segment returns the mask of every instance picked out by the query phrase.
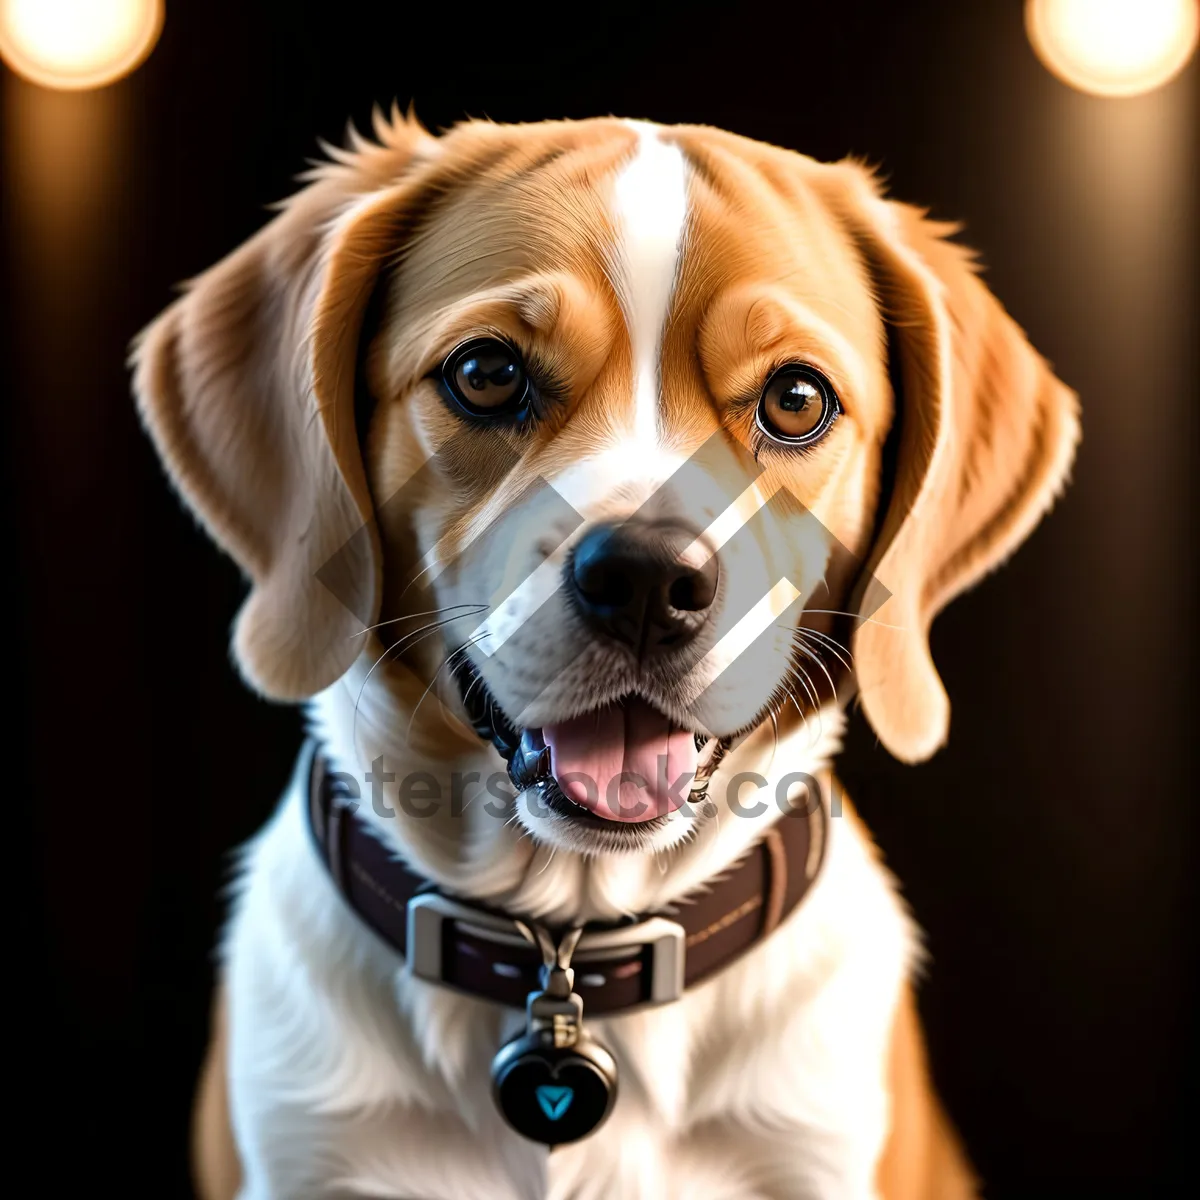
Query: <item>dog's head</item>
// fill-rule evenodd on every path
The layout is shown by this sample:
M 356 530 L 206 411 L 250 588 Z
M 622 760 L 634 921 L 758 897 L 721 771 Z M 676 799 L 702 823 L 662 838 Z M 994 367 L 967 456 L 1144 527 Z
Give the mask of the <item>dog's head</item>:
M 927 645 L 935 613 L 1014 549 L 1051 502 L 1068 468 L 1077 434 L 1076 405 L 973 272 L 969 257 L 916 210 L 882 199 L 869 173 L 854 163 L 828 165 L 710 129 L 595 121 L 510 127 L 471 122 L 436 140 L 411 121 L 378 122 L 378 146 L 355 139 L 259 235 L 199 279 L 145 334 L 137 350 L 136 390 L 147 425 L 184 496 L 252 581 L 235 633 L 235 655 L 248 682 L 273 698 L 307 698 L 339 679 L 379 636 L 409 668 L 396 683 L 411 713 L 429 691 L 552 771 L 555 820 L 535 826 L 543 838 L 585 848 L 671 844 L 679 777 L 710 770 L 730 742 L 768 723 L 794 725 L 840 693 L 852 661 L 864 711 L 883 743 L 902 760 L 924 759 L 946 738 L 949 705 Z

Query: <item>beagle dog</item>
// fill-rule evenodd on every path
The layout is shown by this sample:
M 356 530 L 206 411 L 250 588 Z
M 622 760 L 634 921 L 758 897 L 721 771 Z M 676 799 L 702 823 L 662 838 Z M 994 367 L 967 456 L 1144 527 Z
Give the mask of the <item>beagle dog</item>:
M 248 686 L 272 700 L 304 703 L 312 742 L 274 817 L 242 854 L 194 1127 L 196 1182 L 203 1197 L 575 1198 L 958 1198 L 976 1194 L 972 1172 L 931 1087 L 911 989 L 921 938 L 830 768 L 852 694 L 885 748 L 906 763 L 926 759 L 946 740 L 950 707 L 927 642 L 934 615 L 1018 546 L 1063 486 L 1078 436 L 1077 404 L 984 286 L 950 228 L 884 196 L 858 162 L 827 164 L 714 129 L 606 119 L 510 126 L 470 121 L 437 138 L 395 111 L 322 164 L 261 232 L 195 281 L 140 337 L 133 354 L 139 412 L 180 495 L 250 581 L 233 633 L 233 657 Z

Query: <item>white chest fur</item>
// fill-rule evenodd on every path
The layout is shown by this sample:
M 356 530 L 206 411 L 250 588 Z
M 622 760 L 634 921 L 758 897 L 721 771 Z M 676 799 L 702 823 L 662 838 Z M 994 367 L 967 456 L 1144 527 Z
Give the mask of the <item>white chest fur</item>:
M 225 946 L 231 1022 L 230 1084 L 234 1124 L 245 1171 L 245 1198 L 362 1195 L 448 1200 L 517 1198 L 546 1200 L 868 1196 L 887 1127 L 886 1057 L 891 1022 L 913 951 L 913 934 L 886 875 L 852 817 L 833 818 L 826 862 L 808 897 L 768 940 L 675 1004 L 587 1024 L 618 1060 L 622 1086 L 614 1114 L 593 1137 L 550 1153 L 508 1131 L 489 1099 L 488 1070 L 494 1052 L 522 1028 L 522 1015 L 409 978 L 402 961 L 347 910 L 313 851 L 303 814 L 301 785 L 294 780 L 275 817 L 245 853 L 243 878 Z M 559 853 L 532 884 L 550 911 L 573 895 L 603 893 L 582 865 Z M 338 745 L 342 700 L 323 696 L 314 714 L 323 734 Z M 720 851 L 683 848 L 679 878 Z M 729 826 L 722 835 L 732 861 L 751 832 Z M 628 874 L 612 892 L 647 889 Z M 462 882 L 488 875 L 484 862 Z

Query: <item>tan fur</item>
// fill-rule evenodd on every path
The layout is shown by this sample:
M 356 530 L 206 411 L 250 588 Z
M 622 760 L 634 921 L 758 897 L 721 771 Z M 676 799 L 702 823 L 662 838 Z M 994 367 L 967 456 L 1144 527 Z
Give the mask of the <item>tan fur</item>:
M 213 997 L 210 1037 L 197 1089 L 192 1122 L 192 1154 L 193 1180 L 200 1200 L 234 1200 L 240 1187 L 242 1173 L 230 1117 L 227 1072 L 228 1050 L 228 1014 L 224 985 L 219 985 Z
M 360 653 L 364 627 L 417 612 L 426 600 L 409 588 L 418 545 L 453 551 L 477 523 L 539 477 L 556 478 L 631 423 L 634 362 L 610 258 L 614 236 L 603 189 L 636 137 L 616 120 L 515 127 L 470 123 L 435 141 L 411 120 L 378 123 L 379 147 L 357 139 L 257 236 L 202 277 L 146 331 L 136 350 L 136 388 L 144 420 L 181 492 L 252 582 L 235 634 L 236 657 L 249 683 L 273 698 L 308 698 L 343 675 Z M 807 585 L 824 578 L 831 610 L 859 603 L 875 617 L 858 628 L 854 649 L 864 711 L 885 746 L 904 761 L 928 757 L 946 738 L 950 707 L 928 649 L 928 628 L 941 607 L 1009 554 L 1055 498 L 1078 436 L 1075 402 L 975 275 L 968 257 L 916 211 L 881 198 L 870 175 L 854 163 L 827 165 L 713 130 L 687 127 L 662 131 L 690 163 L 688 230 L 661 350 L 661 440 L 670 452 L 689 456 L 717 431 L 751 449 L 754 395 L 773 366 L 799 359 L 818 365 L 835 384 L 846 411 L 823 444 L 804 456 L 765 451 L 763 486 L 784 487 L 798 503 L 766 529 L 742 570 L 778 570 Z M 463 437 L 426 376 L 462 338 L 497 331 L 548 366 L 563 385 L 563 402 L 519 444 L 521 462 L 506 472 L 496 450 L 516 433 Z M 886 1200 L 950 1200 L 975 1194 L 965 1159 L 932 1091 L 912 995 L 906 988 L 895 1020 L 890 1059 L 892 1130 L 878 1176 Z M 224 997 L 219 991 L 194 1125 L 197 1183 L 206 1200 L 235 1195 L 239 1170 L 228 1118 Z M 375 409 L 364 448 L 354 426 L 354 364 L 368 301 L 382 279 L 384 309 L 367 368 Z M 440 448 L 448 448 L 426 500 L 397 512 L 387 500 Z M 895 420 L 901 428 L 896 477 L 876 536 L 883 445 Z M 417 675 L 389 665 L 384 674 L 402 713 L 424 696 Z M 413 743 L 452 759 L 466 734 L 443 723 Z M 887 326 L 898 344 L 904 395 L 894 398 L 888 379 Z M 435 661 L 445 647 L 434 640 L 408 657 Z M 628 506 L 632 499 L 617 488 L 603 503 Z M 320 574 L 344 546 L 335 580 Z M 502 677 L 487 680 L 507 709 Z M 802 722 L 801 702 L 781 721 Z
M 857 676 L 864 711 L 886 748 L 903 761 L 923 761 L 944 743 L 949 728 L 949 701 L 929 653 L 928 630 L 940 608 L 1001 563 L 1030 532 L 1063 487 L 1079 435 L 1077 402 L 978 278 L 970 253 L 944 239 L 955 227 L 935 224 L 910 207 L 881 201 L 867 176 L 851 174 L 836 180 L 841 193 L 832 199 L 863 244 L 883 304 L 895 321 L 905 396 L 898 470 L 883 528 L 868 562 L 868 570 L 893 594 L 858 631 L 855 644 Z M 871 593 L 862 599 L 874 611 Z
M 889 1059 L 889 1083 L 892 1101 L 891 1129 L 878 1170 L 877 1181 L 882 1200 L 971 1200 L 978 1196 L 978 1183 L 970 1168 L 958 1138 L 934 1092 L 929 1075 L 924 1042 L 912 989 L 904 988 L 895 1020 Z
M 352 420 L 352 378 L 343 369 L 376 274 L 401 219 L 408 194 L 403 186 L 371 192 L 384 159 L 398 175 L 431 140 L 418 126 L 401 123 L 361 169 L 326 172 L 284 207 L 281 215 L 232 255 L 191 283 L 186 293 L 146 330 L 135 347 L 135 389 L 142 417 L 177 485 L 215 540 L 238 562 L 254 584 L 234 630 L 236 658 L 249 684 L 275 699 L 305 698 L 341 675 L 357 655 L 354 636 L 378 607 L 377 551 L 370 501 Z M 347 608 L 317 577 L 323 564 L 362 529 L 367 533 L 352 569 L 353 605 Z

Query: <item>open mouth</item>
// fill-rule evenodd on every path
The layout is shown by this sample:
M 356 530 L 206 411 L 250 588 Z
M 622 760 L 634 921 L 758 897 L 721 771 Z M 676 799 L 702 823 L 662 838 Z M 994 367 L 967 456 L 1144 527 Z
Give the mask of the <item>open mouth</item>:
M 493 744 L 506 761 L 510 778 L 519 792 L 533 791 L 535 799 L 554 815 L 610 832 L 626 827 L 628 833 L 648 834 L 665 825 L 676 808 L 703 800 L 708 783 L 732 741 L 681 728 L 636 694 L 571 719 L 517 730 L 495 700 L 479 673 L 469 661 L 461 661 L 455 673 L 466 712 L 477 735 Z

